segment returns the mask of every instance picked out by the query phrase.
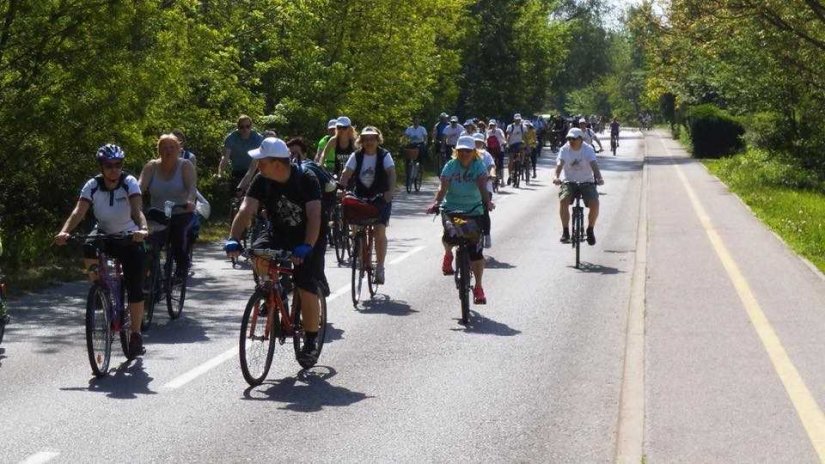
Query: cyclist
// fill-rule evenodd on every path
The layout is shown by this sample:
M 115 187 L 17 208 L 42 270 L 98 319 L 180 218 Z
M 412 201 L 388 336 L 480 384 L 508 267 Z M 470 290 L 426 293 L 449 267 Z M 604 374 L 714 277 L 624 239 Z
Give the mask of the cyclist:
M 459 137 L 464 130 L 464 128 L 458 124 L 458 117 L 453 115 L 450 119 L 449 124 L 443 131 L 446 148 L 445 156 L 449 157 L 455 147 Z
M 440 209 L 447 212 L 454 211 L 465 212 L 479 223 L 483 217 L 482 204 L 492 211 L 495 207 L 487 189 L 487 172 L 472 136 L 461 136 L 458 141 L 451 160 L 445 165 L 440 177 L 440 186 L 436 194 L 434 201 L 427 211 L 431 215 Z M 470 249 L 471 269 L 475 278 L 473 293 L 475 304 L 486 304 L 486 297 L 483 290 L 482 279 L 485 264 L 482 244 L 478 243 L 476 247 Z M 454 257 L 446 230 L 442 239 L 445 252 L 442 262 L 442 274 L 451 276 L 454 272 L 452 265 Z
M 521 157 L 522 153 L 523 138 L 526 132 L 526 128 L 522 121 L 521 115 L 517 112 L 514 116 L 514 122 L 507 126 L 505 133 L 507 138 L 508 153 L 511 155 L 508 161 L 508 178 L 507 185 L 511 184 L 512 180 L 512 173 L 514 160 Z
M 425 128 L 419 124 L 419 117 L 412 117 L 412 125 L 407 128 L 404 133 L 404 138 L 407 142 L 405 146 L 408 149 L 414 149 L 418 150 L 418 156 L 422 161 L 426 159 L 426 148 L 427 132 Z M 409 184 L 409 177 L 411 170 L 411 164 L 413 160 L 406 156 L 405 163 L 405 169 L 406 183 Z
M 292 162 L 300 167 L 305 171 L 309 170 L 315 175 L 318 180 L 322 194 L 322 217 L 321 234 L 328 237 L 330 215 L 336 203 L 337 185 L 330 172 L 320 166 L 312 160 L 306 158 L 307 147 L 303 138 L 299 137 L 295 137 L 285 143 L 290 152 Z
M 475 143 L 475 148 L 480 154 L 486 170 L 487 176 L 487 190 L 491 198 L 493 193 L 492 178 L 494 178 L 496 166 L 494 158 L 486 149 L 486 143 L 485 136 L 481 133 L 477 133 L 473 135 Z M 484 212 L 484 216 L 482 226 L 482 231 L 484 236 L 484 240 L 483 244 L 484 248 L 491 248 L 491 222 L 489 212 L 485 205 Z
M 442 112 L 439 116 L 439 121 L 434 125 L 432 129 L 430 142 L 433 144 L 433 150 L 434 156 L 440 156 L 442 146 L 444 143 L 444 130 L 449 124 L 448 117 L 449 119 L 448 113 Z
M 610 129 L 611 143 L 615 142 L 615 146 L 617 147 L 619 146 L 619 142 L 620 124 L 615 116 L 610 124 Z
M 188 160 L 182 159 L 179 155 L 181 148 L 177 137 L 171 133 L 162 135 L 159 139 L 157 145 L 158 158 L 148 161 L 142 171 L 139 178 L 140 189 L 149 195 L 151 209 L 164 210 L 165 202 L 171 202 L 175 205 L 186 205 L 172 210 L 172 215 L 167 226 L 151 222 L 150 226 L 150 242 L 154 250 L 160 250 L 165 242 L 165 233 L 168 226 L 171 249 L 176 265 L 175 280 L 183 280 L 189 268 L 188 252 L 194 238 L 193 232 L 197 182 L 195 168 Z
M 533 172 L 532 177 L 536 178 L 536 170 L 538 151 L 541 148 L 538 146 L 537 133 L 532 121 L 526 121 L 524 126 L 528 127 L 524 137 L 525 152 L 529 155 Z
M 349 183 L 350 178 L 354 178 L 353 189 L 354 194 L 361 199 L 368 200 L 375 198 L 374 203 L 379 209 L 379 223 L 374 226 L 375 235 L 376 267 L 374 278 L 375 283 L 385 284 L 384 264 L 387 250 L 387 241 L 386 230 L 391 215 L 392 201 L 396 183 L 396 171 L 391 154 L 381 146 L 383 138 L 379 130 L 372 126 L 366 126 L 362 131 L 356 142 L 357 151 L 352 154 L 347 162 L 341 178 L 341 184 L 345 186 Z
M 228 134 L 224 141 L 224 153 L 220 161 L 218 169 L 218 178 L 222 177 L 227 163 L 231 163 L 231 194 L 236 195 L 240 192 L 245 191 L 254 173 L 250 166 L 251 162 L 247 152 L 259 146 L 264 137 L 256 131 L 252 130 L 253 121 L 248 115 L 240 115 L 237 121 L 237 129 Z
M 96 157 L 101 171 L 100 175 L 88 180 L 81 190 L 80 195 L 74 209 L 54 239 L 55 245 L 65 245 L 71 233 L 80 223 L 91 208 L 98 223 L 93 233 L 109 234 L 132 233 L 131 240 L 126 239 L 106 244 L 106 253 L 119 260 L 123 268 L 124 284 L 127 291 L 128 306 L 131 322 L 128 349 L 130 359 L 144 353 L 140 322 L 143 318 L 144 302 L 143 284 L 144 274 L 144 248 L 141 242 L 148 236 L 148 226 L 142 211 L 142 200 L 140 186 L 134 177 L 123 172 L 123 163 L 126 155 L 118 145 L 106 144 L 98 149 Z M 84 266 L 91 282 L 98 278 L 96 271 L 97 252 L 90 240 L 84 247 Z
M 586 237 L 588 245 L 595 245 L 596 241 L 594 229 L 599 212 L 599 200 L 598 193 L 594 184 L 603 185 L 604 181 L 598 166 L 596 154 L 592 146 L 584 142 L 584 135 L 582 130 L 578 128 L 571 128 L 566 137 L 567 142 L 558 152 L 554 183 L 561 186 L 559 193 L 560 203 L 560 217 L 563 229 L 560 241 L 565 244 L 570 241 L 569 223 L 570 215 L 569 208 L 576 193 L 581 193 L 586 206 L 589 210 L 588 215 L 588 225 L 586 229 Z M 565 182 L 586 182 L 592 184 L 578 185 Z
M 469 119 L 464 122 L 463 127 L 464 130 L 461 132 L 460 136 L 470 135 L 470 136 L 474 135 L 477 131 L 477 127 L 475 122 L 473 119 Z
M 599 146 L 598 152 L 604 151 L 602 145 L 599 139 L 595 133 L 590 126 L 586 119 L 582 118 L 578 120 L 579 128 L 582 132 L 584 142 L 586 143 L 595 149 L 594 140 Z
M 496 165 L 496 170 L 503 173 L 504 157 L 504 148 L 506 145 L 506 138 L 504 132 L 497 125 L 497 121 L 494 119 L 490 119 L 487 132 L 486 133 L 486 143 L 487 149 L 494 158 Z M 502 179 L 498 179 L 499 183 Z
M 239 211 L 231 226 L 230 235 L 225 244 L 224 249 L 230 257 L 237 257 L 242 250 L 239 239 L 246 225 L 261 205 L 267 210 L 271 225 L 270 229 L 265 229 L 253 240 L 253 248 L 284 249 L 292 250 L 294 268 L 293 279 L 300 296 L 302 322 L 306 332 L 306 340 L 300 356 L 308 360 L 316 360 L 318 355 L 316 345 L 317 330 L 320 317 L 320 306 L 317 292 L 320 285 L 325 293 L 324 259 L 325 237 L 321 232 L 321 191 L 317 178 L 310 170 L 303 170 L 290 162 L 290 150 L 282 140 L 273 137 L 264 139 L 260 148 L 249 151 L 249 156 L 258 161 L 260 172 L 254 179 Z M 266 264 L 261 260 L 255 264 L 259 274 L 266 275 Z
M 328 158 L 334 152 L 334 169 L 333 173 L 340 175 L 343 170 L 345 162 L 348 158 L 355 150 L 355 143 L 357 134 L 352 125 L 350 118 L 346 116 L 340 116 L 336 121 L 336 133 L 327 142 L 320 157 L 316 157 L 315 161 L 320 164 L 322 159 Z
M 327 124 L 327 133 L 319 140 L 314 158 L 317 162 L 317 163 L 322 165 L 330 172 L 335 172 L 335 158 L 334 153 L 330 152 L 325 158 L 322 155 L 327 143 L 336 133 L 337 119 L 330 119 Z

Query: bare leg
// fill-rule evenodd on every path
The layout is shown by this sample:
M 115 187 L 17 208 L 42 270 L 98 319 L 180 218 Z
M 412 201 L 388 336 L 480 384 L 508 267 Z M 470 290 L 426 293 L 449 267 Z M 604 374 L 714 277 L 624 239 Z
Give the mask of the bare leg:
M 589 207 L 588 216 L 588 227 L 592 229 L 595 225 L 597 217 L 598 219 L 599 209 L 599 200 L 592 200 L 588 206 Z
M 559 212 L 562 225 L 563 228 L 568 228 L 570 219 L 570 200 L 571 199 L 568 198 L 560 200 L 560 207 Z
M 302 324 L 305 331 L 310 332 L 318 332 L 320 325 L 320 304 L 318 295 L 317 295 L 300 288 L 298 290 L 300 297 Z
M 141 323 L 143 318 L 144 310 L 144 302 L 140 302 L 138 303 L 128 303 L 128 311 L 129 311 L 132 323 L 131 324 L 131 333 L 141 333 Z
M 471 268 L 475 278 L 476 287 L 483 287 L 482 282 L 482 278 L 485 265 L 484 259 L 473 261 L 471 263 Z
M 383 268 L 387 250 L 386 226 L 378 224 L 374 226 L 374 235 L 376 255 L 376 263 L 378 268 Z

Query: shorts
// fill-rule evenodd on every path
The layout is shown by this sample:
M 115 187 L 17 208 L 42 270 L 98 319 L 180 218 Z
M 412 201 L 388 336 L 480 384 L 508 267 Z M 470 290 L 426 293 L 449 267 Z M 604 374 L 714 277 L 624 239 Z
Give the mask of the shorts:
M 381 199 L 376 205 L 379 209 L 379 223 L 387 227 L 391 216 L 392 208 L 392 202 L 385 203 Z
M 292 277 L 294 284 L 299 288 L 313 294 L 317 295 L 319 286 L 325 294 L 329 291 L 324 271 L 325 262 L 324 257 L 326 249 L 326 234 L 319 234 L 319 237 L 310 254 L 301 265 L 295 266 Z M 271 235 L 265 231 L 255 238 L 253 242 L 252 248 L 265 248 L 272 249 L 291 250 L 299 244 L 290 244 L 276 236 Z
M 570 198 L 572 202 L 574 194 L 580 192 L 587 207 L 592 200 L 598 200 L 598 193 L 595 184 L 587 184 L 581 185 L 564 183 L 560 186 L 559 195 L 560 200 L 564 200 Z
M 520 142 L 516 142 L 518 143 L 513 143 L 508 146 L 508 153 L 518 153 L 520 152 L 522 147 L 522 143 Z
M 97 259 L 98 249 L 111 257 L 117 259 L 121 264 L 123 272 L 123 280 L 127 293 L 127 299 L 129 303 L 140 303 L 144 301 L 143 289 L 145 252 L 144 244 L 135 242 L 130 239 L 102 242 L 97 242 L 90 238 L 85 243 L 83 247 L 84 259 Z

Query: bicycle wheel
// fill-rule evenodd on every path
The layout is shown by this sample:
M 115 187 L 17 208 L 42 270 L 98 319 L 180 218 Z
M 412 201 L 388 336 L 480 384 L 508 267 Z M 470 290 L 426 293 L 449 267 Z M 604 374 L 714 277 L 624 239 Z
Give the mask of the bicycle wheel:
M 457 254 L 457 273 L 458 288 L 461 305 L 461 324 L 467 324 L 469 320 L 469 292 L 470 294 L 469 257 L 465 246 L 461 245 L 458 249 Z
M 580 267 L 580 254 L 582 238 L 583 214 L 582 207 L 576 206 L 574 209 L 574 219 L 573 232 L 575 252 L 575 266 L 578 270 Z
M 346 232 L 343 228 L 343 224 L 341 216 L 341 209 L 340 205 L 337 205 L 333 211 L 333 218 L 331 230 L 332 232 L 332 241 L 335 251 L 336 258 L 339 264 L 343 264 L 346 253 Z
M 530 184 L 531 168 L 531 164 L 527 162 L 525 162 L 524 167 L 522 170 L 524 177 L 525 184 L 528 185 Z
M 125 287 L 121 287 L 121 294 L 120 307 L 117 316 L 120 321 L 120 329 L 119 334 L 121 349 L 124 355 L 127 359 L 131 359 L 129 351 L 129 330 L 131 326 L 131 317 L 128 310 Z
M 366 254 L 364 261 L 366 265 L 366 270 L 368 286 L 368 290 L 371 298 L 374 297 L 377 292 L 379 284 L 374 282 L 375 272 L 374 258 L 375 248 L 373 233 L 371 227 L 367 241 Z
M 356 308 L 361 298 L 362 285 L 365 272 L 362 260 L 363 237 L 360 232 L 353 240 L 353 256 L 351 260 L 351 268 L 352 272 L 351 277 L 351 295 L 353 304 Z
M 166 267 L 168 271 L 166 274 L 166 303 L 169 316 L 173 320 L 179 318 L 183 310 L 188 281 L 188 269 L 184 270 L 178 269 L 177 263 L 170 255 L 167 259 Z
M 421 187 L 423 179 L 423 175 L 420 163 L 417 162 L 414 167 L 415 177 L 414 176 L 415 181 L 414 184 L 415 192 L 420 192 Z
M 111 356 L 111 347 L 113 338 L 111 321 L 109 320 L 110 308 L 110 300 L 105 290 L 97 284 L 93 284 L 89 291 L 86 308 L 85 326 L 87 353 L 93 374 L 97 377 L 101 377 L 107 374 Z
M 514 163 L 514 167 L 512 175 L 511 174 L 512 181 L 514 188 L 519 188 L 520 181 L 521 175 L 521 165 L 520 161 L 515 161 Z
M 406 192 L 411 194 L 413 187 L 412 169 L 411 166 L 408 164 L 409 168 L 405 174 L 405 184 Z
M 141 331 L 147 331 L 151 327 L 155 305 L 160 300 L 161 286 L 161 282 L 160 253 L 154 254 L 150 257 L 149 274 L 145 277 L 144 288 L 144 309 L 143 318 L 141 322 Z
M 267 293 L 257 288 L 250 298 L 246 307 L 242 318 L 239 343 L 239 354 L 241 370 L 244 378 L 250 386 L 256 386 L 263 382 L 271 366 L 275 347 L 275 338 L 280 329 L 278 312 L 276 308 L 269 308 L 267 304 Z
M 302 324 L 301 303 L 300 294 L 295 290 L 292 308 L 290 314 L 295 329 L 293 333 L 293 345 L 296 357 L 299 363 L 304 369 L 308 369 L 314 366 L 319 358 L 325 341 L 325 336 L 327 320 L 327 310 L 326 299 L 320 285 L 316 294 L 319 300 L 319 326 L 317 327 L 316 348 L 316 356 L 314 361 L 302 359 L 300 355 L 302 349 L 305 341 L 305 330 Z

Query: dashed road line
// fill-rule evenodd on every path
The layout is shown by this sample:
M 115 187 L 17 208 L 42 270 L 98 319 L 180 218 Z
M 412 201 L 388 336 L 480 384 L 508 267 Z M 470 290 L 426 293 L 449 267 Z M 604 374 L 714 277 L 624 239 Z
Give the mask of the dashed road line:
M 47 462 L 57 457 L 61 453 L 52 451 L 41 451 L 30 456 L 21 462 L 21 464 L 42 464 Z

